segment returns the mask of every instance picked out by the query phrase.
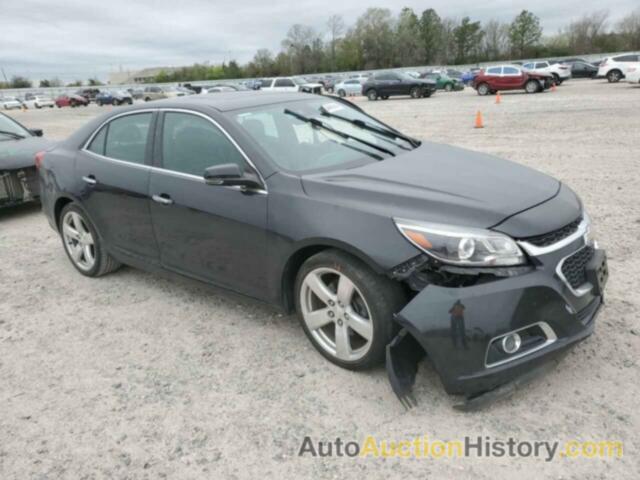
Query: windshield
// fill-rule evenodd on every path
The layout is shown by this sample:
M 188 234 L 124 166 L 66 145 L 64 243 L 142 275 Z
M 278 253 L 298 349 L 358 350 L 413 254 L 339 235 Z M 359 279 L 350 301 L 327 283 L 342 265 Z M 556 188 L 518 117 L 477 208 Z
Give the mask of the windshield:
M 274 163 L 285 170 L 300 172 L 340 166 L 355 162 L 383 160 L 392 156 L 398 155 L 415 147 L 409 141 L 398 138 L 384 125 L 345 104 L 325 99 L 314 99 L 304 101 L 265 106 L 239 112 L 232 112 L 233 118 L 252 139 L 256 141 Z M 364 126 L 351 123 L 352 121 L 363 122 Z
M 22 137 L 30 136 L 30 132 L 10 118 L 0 113 L 0 141 L 8 140 L 9 139 L 14 139 L 18 135 Z M 2 133 L 7 132 L 9 133 Z

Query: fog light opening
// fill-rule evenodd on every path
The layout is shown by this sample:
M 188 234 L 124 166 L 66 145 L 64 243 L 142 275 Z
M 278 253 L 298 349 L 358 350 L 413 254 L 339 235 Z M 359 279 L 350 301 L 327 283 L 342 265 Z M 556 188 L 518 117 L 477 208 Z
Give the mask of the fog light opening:
M 513 333 L 507 335 L 502 338 L 501 342 L 501 346 L 503 351 L 508 354 L 514 354 L 520 349 L 522 342 L 520 335 L 517 333 Z

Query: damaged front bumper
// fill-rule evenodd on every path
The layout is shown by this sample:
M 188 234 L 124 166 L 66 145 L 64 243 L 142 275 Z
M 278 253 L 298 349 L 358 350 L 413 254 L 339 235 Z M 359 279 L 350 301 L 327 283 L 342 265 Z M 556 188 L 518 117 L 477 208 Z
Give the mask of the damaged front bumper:
M 603 301 L 603 289 L 608 275 L 604 250 L 592 248 L 592 254 L 585 268 L 585 283 L 578 289 L 572 287 L 563 276 L 560 267 L 566 257 L 587 246 L 573 244 L 559 250 L 534 259 L 532 268 L 526 272 L 464 286 L 442 286 L 428 284 L 396 315 L 395 320 L 402 327 L 399 334 L 387 347 L 387 370 L 392 388 L 406 408 L 416 404 L 411 392 L 420 359 L 426 353 L 438 374 L 447 393 L 466 395 L 467 401 L 463 408 L 473 408 L 501 394 L 510 392 L 519 383 L 546 368 L 551 360 L 593 332 L 595 319 Z M 509 354 L 505 350 L 503 341 L 505 336 L 516 333 L 518 338 L 519 348 Z

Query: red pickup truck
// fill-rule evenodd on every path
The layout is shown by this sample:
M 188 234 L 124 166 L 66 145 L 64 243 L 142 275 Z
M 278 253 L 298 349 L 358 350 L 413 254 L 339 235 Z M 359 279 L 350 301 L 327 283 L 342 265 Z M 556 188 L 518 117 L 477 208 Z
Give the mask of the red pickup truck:
M 551 87 L 553 80 L 552 74 L 528 72 L 515 65 L 501 65 L 499 66 L 492 66 L 480 71 L 472 81 L 472 85 L 477 91 L 479 95 L 495 94 L 497 91 L 514 90 L 524 89 L 528 93 L 532 93 L 541 92 Z

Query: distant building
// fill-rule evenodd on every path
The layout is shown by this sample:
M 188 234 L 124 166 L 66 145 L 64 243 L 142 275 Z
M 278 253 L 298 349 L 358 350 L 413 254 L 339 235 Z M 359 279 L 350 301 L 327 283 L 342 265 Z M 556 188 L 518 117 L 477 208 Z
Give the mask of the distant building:
M 152 82 L 160 72 L 170 73 L 177 69 L 174 67 L 156 67 L 152 68 L 148 68 L 136 71 L 126 70 L 122 70 L 115 72 L 111 72 L 109 75 L 109 84 L 116 85 L 143 83 Z

